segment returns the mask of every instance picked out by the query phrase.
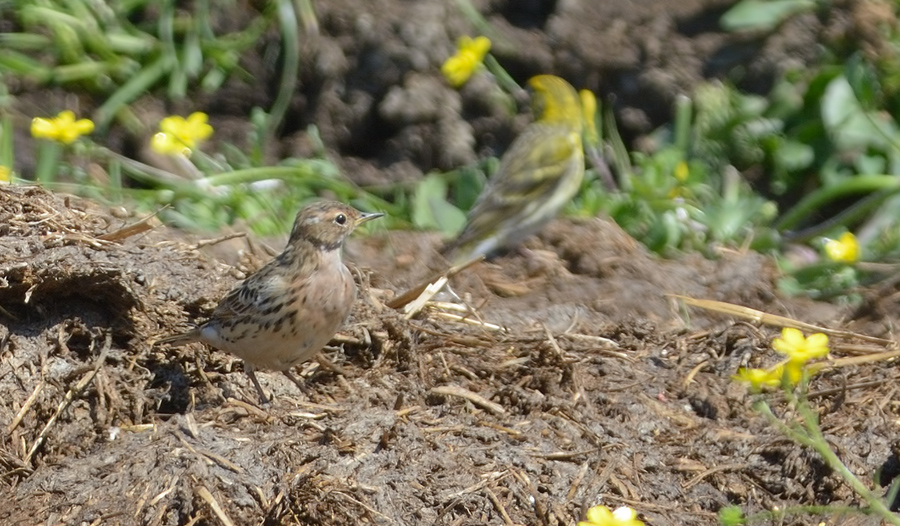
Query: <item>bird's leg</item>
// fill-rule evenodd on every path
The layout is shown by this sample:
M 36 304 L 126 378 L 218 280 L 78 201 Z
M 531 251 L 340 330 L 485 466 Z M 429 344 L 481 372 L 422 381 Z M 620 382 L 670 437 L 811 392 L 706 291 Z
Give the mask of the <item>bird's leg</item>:
M 286 376 L 308 397 L 312 400 L 312 394 L 304 382 L 295 377 L 289 370 L 284 370 L 283 373 Z
M 253 368 L 245 364 L 247 373 L 258 392 L 261 404 L 264 405 L 269 404 L 270 400 L 266 395 L 258 380 L 255 375 Z

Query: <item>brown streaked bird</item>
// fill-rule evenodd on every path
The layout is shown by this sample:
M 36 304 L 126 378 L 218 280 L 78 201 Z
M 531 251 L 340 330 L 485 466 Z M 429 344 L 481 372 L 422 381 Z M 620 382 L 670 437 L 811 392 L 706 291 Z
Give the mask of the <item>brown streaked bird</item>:
M 341 253 L 345 239 L 360 224 L 381 217 L 382 213 L 363 213 L 347 205 L 330 200 L 309 204 L 297 214 L 289 240 L 283 252 L 246 279 L 223 298 L 207 322 L 188 332 L 163 338 L 159 342 L 176 346 L 190 342 L 203 342 L 213 347 L 233 354 L 244 360 L 246 371 L 258 392 L 263 404 L 269 401 L 253 372 L 257 369 L 281 371 L 303 390 L 303 385 L 289 372 L 292 367 L 313 358 L 320 349 L 327 344 L 348 317 L 356 297 L 356 285 L 350 272 L 343 262 Z

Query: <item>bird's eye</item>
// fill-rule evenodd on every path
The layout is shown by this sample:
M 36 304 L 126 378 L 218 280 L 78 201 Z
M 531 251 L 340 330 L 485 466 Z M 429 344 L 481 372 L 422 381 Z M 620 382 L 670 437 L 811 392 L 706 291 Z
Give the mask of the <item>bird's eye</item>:
M 347 219 L 345 215 L 343 214 L 339 214 L 334 219 L 335 223 L 340 224 L 338 225 L 343 225 L 345 224 Z

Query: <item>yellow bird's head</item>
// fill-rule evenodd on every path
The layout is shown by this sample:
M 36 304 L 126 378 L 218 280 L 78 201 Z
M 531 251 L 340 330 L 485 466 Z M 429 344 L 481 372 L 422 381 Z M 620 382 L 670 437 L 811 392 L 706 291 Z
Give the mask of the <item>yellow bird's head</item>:
M 559 77 L 551 75 L 539 75 L 529 79 L 528 84 L 534 94 L 532 98 L 532 106 L 538 122 L 557 123 L 563 123 L 573 126 L 574 131 L 580 131 L 582 126 L 582 113 L 578 95 L 575 89 L 566 81 Z

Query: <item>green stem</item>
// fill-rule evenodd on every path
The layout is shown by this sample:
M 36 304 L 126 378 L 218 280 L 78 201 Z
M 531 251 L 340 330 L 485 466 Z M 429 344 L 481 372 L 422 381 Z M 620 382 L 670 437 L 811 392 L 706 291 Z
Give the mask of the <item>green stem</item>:
M 17 75 L 21 75 L 30 81 L 36 84 L 45 84 L 52 78 L 53 74 L 51 70 L 43 65 L 42 63 L 14 50 L 4 49 L 3 53 L 0 53 L 0 73 L 6 72 L 10 72 Z
M 185 183 L 184 179 L 167 171 L 148 165 L 114 152 L 105 148 L 97 148 L 97 154 L 103 158 L 108 160 L 110 164 L 115 163 L 119 164 L 123 172 L 139 182 L 156 186 L 176 186 Z
M 174 57 L 164 53 L 156 60 L 146 67 L 109 97 L 95 113 L 94 120 L 98 128 L 102 130 L 108 126 L 120 108 L 126 105 L 148 91 L 172 68 L 175 62 Z
M 399 213 L 398 207 L 372 194 L 362 191 L 350 182 L 332 175 L 335 166 L 328 161 L 308 160 L 295 165 L 283 166 L 256 167 L 213 175 L 194 181 L 188 185 L 178 185 L 173 187 L 173 191 L 190 193 L 213 187 L 251 183 L 268 179 L 278 179 L 289 180 L 290 184 L 305 183 L 331 191 L 340 196 L 352 196 L 366 203 L 369 207 L 383 210 L 390 214 L 395 215 Z
M 612 152 L 611 159 L 619 178 L 619 182 L 618 186 L 624 194 L 629 194 L 634 188 L 634 184 L 632 180 L 632 176 L 634 172 L 630 159 L 630 155 L 618 131 L 613 113 L 610 105 L 605 105 L 603 111 L 603 117 L 604 127 L 607 131 L 607 140 Z
M 123 200 L 122 171 L 122 166 L 120 162 L 113 161 L 109 163 L 108 168 L 111 202 L 118 203 Z
M 873 210 L 879 207 L 896 192 L 892 189 L 875 192 L 856 202 L 848 208 L 818 224 L 804 229 L 784 234 L 782 240 L 788 243 L 804 243 L 841 225 L 847 225 L 854 224 L 870 216 Z
M 507 93 L 511 95 L 515 98 L 521 93 L 523 92 L 523 88 L 516 82 L 491 54 L 485 55 L 484 64 L 490 73 L 494 75 L 497 80 L 499 86 Z
M 777 511 L 764 511 L 746 516 L 744 524 L 753 524 L 767 520 L 778 524 L 778 521 L 796 515 L 804 514 L 829 515 L 833 517 L 839 515 L 857 515 L 861 513 L 868 514 L 866 510 L 849 506 L 834 506 L 817 505 L 813 506 L 789 506 L 781 508 Z
M 871 125 L 880 136 L 887 142 L 888 142 L 894 151 L 900 152 L 900 146 L 896 139 L 896 135 L 891 128 L 890 132 L 884 128 L 887 127 L 881 121 L 874 118 L 877 112 L 869 111 L 863 111 L 862 114 L 866 120 L 868 120 Z
M 57 142 L 49 140 L 40 140 L 37 154 L 38 156 L 36 170 L 36 180 L 45 185 L 54 181 L 56 177 L 59 167 L 62 150 L 62 145 Z
M 900 191 L 900 177 L 893 175 L 864 175 L 854 177 L 833 185 L 823 187 L 809 194 L 788 211 L 774 226 L 776 230 L 781 231 L 790 230 L 811 214 L 826 204 L 840 198 L 855 194 L 876 192 L 882 190 L 890 191 L 892 193 Z
M 292 0 L 278 0 L 276 8 L 284 49 L 284 62 L 277 96 L 271 107 L 268 125 L 268 134 L 273 137 L 280 127 L 286 113 L 291 98 L 296 90 L 298 80 L 300 59 L 299 38 L 297 26 L 297 17 Z
M 11 49 L 31 51 L 42 51 L 46 49 L 52 44 L 51 40 L 44 35 L 33 34 L 29 33 L 4 33 L 0 35 L 0 43 L 4 48 Z
M 102 76 L 108 75 L 115 65 L 111 63 L 86 60 L 75 64 L 69 64 L 57 66 L 53 68 L 53 81 L 59 84 L 65 84 L 85 80 L 92 80 Z
M 230 169 L 225 165 L 217 160 L 213 157 L 198 149 L 193 151 L 191 155 L 191 159 L 201 172 L 207 173 L 212 172 L 225 172 Z
M 148 35 L 141 33 L 133 35 L 113 29 L 105 35 L 113 52 L 119 55 L 124 55 L 136 59 L 142 56 L 155 46 L 156 40 Z
M 789 389 L 785 391 L 787 400 L 793 403 L 803 420 L 805 433 L 787 425 L 774 415 L 769 406 L 764 400 L 754 404 L 754 408 L 765 416 L 769 422 L 783 434 L 792 440 L 804 446 L 810 447 L 819 453 L 828 466 L 839 474 L 851 487 L 854 491 L 868 503 L 871 511 L 877 514 L 887 522 L 896 526 L 900 526 L 900 517 L 891 512 L 884 502 L 870 491 L 843 463 L 830 447 L 822 434 L 815 415 L 804 400 L 799 400 Z
M 498 31 L 494 27 L 469 0 L 456 0 L 457 6 L 462 14 L 477 30 L 477 32 L 488 37 L 494 44 L 509 47 L 515 46 L 502 32 Z
M 804 426 L 810 438 L 809 443 L 822 457 L 831 468 L 840 474 L 843 479 L 852 487 L 855 492 L 866 500 L 872 510 L 887 522 L 896 526 L 900 526 L 900 518 L 889 509 L 881 499 L 877 496 L 854 474 L 846 466 L 828 444 L 823 435 L 815 414 L 804 400 L 798 403 L 797 408 L 803 419 Z
M 301 22 L 305 32 L 309 35 L 318 36 L 319 32 L 319 26 L 314 7 L 311 0 L 296 0 L 297 8 Z
M 676 100 L 676 108 L 674 138 L 674 145 L 678 151 L 682 153 L 682 158 L 686 160 L 690 144 L 691 126 L 693 107 L 691 99 L 684 95 L 679 95 Z
M 318 163 L 308 162 L 295 166 L 257 167 L 244 169 L 224 173 L 216 174 L 197 180 L 193 184 L 200 187 L 220 186 L 250 183 L 268 179 L 301 178 L 314 178 L 318 181 L 323 180 L 321 168 Z
M 14 169 L 15 156 L 14 141 L 13 118 L 7 111 L 2 111 L 0 119 L 0 165 L 4 166 L 12 170 Z

